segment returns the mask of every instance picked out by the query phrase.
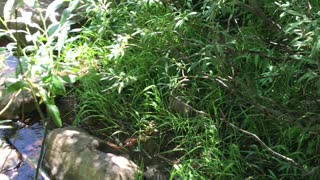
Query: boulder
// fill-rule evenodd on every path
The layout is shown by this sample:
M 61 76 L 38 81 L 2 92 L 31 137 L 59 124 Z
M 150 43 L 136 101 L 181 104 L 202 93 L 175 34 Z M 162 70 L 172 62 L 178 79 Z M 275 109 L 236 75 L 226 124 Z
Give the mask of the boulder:
M 20 92 L 15 98 L 15 93 L 6 93 L 7 89 L 3 88 L 0 88 L 0 111 L 2 111 L 8 104 L 11 99 L 13 99 L 11 105 L 1 114 L 0 115 L 0 119 L 18 119 L 23 114 L 31 113 L 31 112 L 35 110 L 35 106 L 34 101 L 30 92 L 28 91 L 24 91 Z
M 16 20 L 20 23 L 24 22 L 25 23 L 30 23 L 32 22 L 37 24 L 41 24 L 42 22 L 41 15 L 46 18 L 46 14 L 47 8 L 54 0 L 41 0 L 37 1 L 33 0 L 4 0 L 0 2 L 0 16 L 5 20 L 7 21 Z M 63 12 L 62 11 L 61 9 L 66 8 L 66 4 L 65 2 L 61 8 L 60 7 L 58 12 L 52 12 L 49 17 L 48 20 L 54 20 L 51 18 L 55 18 L 59 16 L 59 13 Z M 58 2 L 57 0 L 55 1 Z
M 63 180 L 71 180 L 75 179 L 80 180 L 95 180 L 134 179 L 139 173 L 139 168 L 135 163 L 124 157 L 125 152 L 121 150 L 112 147 L 100 140 L 77 128 L 68 127 L 66 128 L 56 129 L 50 132 L 47 139 L 46 151 L 44 157 L 43 166 L 52 179 Z
M 4 19 L 6 23 L 6 26 L 0 22 L 0 29 L 6 29 L 5 27 L 19 31 L 21 32 L 15 35 L 16 39 L 23 45 L 26 45 L 27 43 L 25 35 L 28 34 L 25 28 L 28 28 L 30 33 L 33 34 L 39 30 L 44 27 L 48 28 L 50 24 L 58 24 L 60 20 L 61 15 L 66 8 L 68 8 L 68 3 L 64 0 L 2 0 L 0 3 L 0 17 Z M 77 22 L 83 19 L 79 16 L 74 16 L 74 17 L 70 15 L 70 18 L 73 17 L 73 20 Z M 83 8 L 81 8 L 76 11 L 83 11 Z
M 33 98 L 30 92 L 25 90 L 22 91 L 18 94 L 13 93 L 9 93 L 7 88 L 9 85 L 21 80 L 21 78 L 17 78 L 15 74 L 16 64 L 12 64 L 10 60 L 11 65 L 6 64 L 7 59 L 4 59 L 5 62 L 3 68 L 1 73 L 0 71 L 0 112 L 7 106 L 10 101 L 12 101 L 11 105 L 4 111 L 0 114 L 0 120 L 3 119 L 15 119 L 19 118 L 22 113 L 26 114 L 31 112 L 35 110 L 35 105 L 33 99 Z M 33 80 L 33 82 L 37 82 L 36 78 Z M 17 63 L 18 62 L 15 58 L 15 62 Z M 12 60 L 13 63 L 14 59 L 10 59 Z

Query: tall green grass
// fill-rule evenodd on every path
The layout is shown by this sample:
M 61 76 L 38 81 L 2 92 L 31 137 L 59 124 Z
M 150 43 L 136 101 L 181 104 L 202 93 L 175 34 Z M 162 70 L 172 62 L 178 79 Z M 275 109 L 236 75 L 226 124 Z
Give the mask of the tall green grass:
M 319 111 L 319 74 L 318 63 L 313 58 L 319 51 L 311 46 L 317 43 L 314 35 L 319 32 L 310 26 L 319 22 L 311 17 L 318 16 L 313 12 L 298 12 L 300 4 L 291 3 L 287 6 L 280 3 L 275 4 L 267 2 L 258 3 L 265 16 L 253 11 L 259 5 L 238 3 L 231 1 L 205 1 L 196 2 L 188 1 L 162 1 L 134 1 L 122 2 L 116 7 L 104 9 L 107 5 L 93 4 L 87 9 L 89 20 L 82 30 L 77 47 L 86 47 L 86 53 L 81 55 L 94 69 L 79 81 L 78 92 L 80 100 L 78 115 L 74 123 L 94 129 L 100 136 L 107 135 L 115 142 L 121 143 L 124 139 L 131 137 L 140 138 L 151 137 L 152 141 L 141 141 L 135 150 L 142 156 L 150 155 L 154 159 L 142 164 L 149 165 L 159 160 L 159 154 L 166 163 L 161 167 L 169 172 L 172 179 L 283 179 L 316 178 L 320 175 L 316 171 L 319 166 L 319 128 L 317 124 Z M 298 162 L 298 167 L 289 162 L 274 156 L 255 139 L 240 132 L 230 126 L 227 122 L 232 123 L 238 127 L 255 134 L 271 149 Z M 293 15 L 301 18 L 305 16 L 311 18 L 303 25 L 297 26 Z M 308 44 L 298 44 L 299 38 L 311 38 Z M 273 20 L 281 30 L 267 23 Z M 173 98 L 180 98 L 182 103 L 174 103 Z M 300 30 L 310 32 L 307 34 L 294 33 Z M 311 4 L 314 8 L 318 8 L 316 4 Z M 155 147 L 150 148 L 149 142 Z

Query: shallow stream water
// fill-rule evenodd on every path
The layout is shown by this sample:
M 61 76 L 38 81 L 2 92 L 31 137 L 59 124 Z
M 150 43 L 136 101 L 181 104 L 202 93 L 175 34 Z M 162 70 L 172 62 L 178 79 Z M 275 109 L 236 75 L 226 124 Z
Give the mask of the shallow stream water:
M 0 77 L 8 75 L 14 75 L 15 70 L 18 64 L 18 61 L 16 57 L 7 53 L 3 52 L 0 52 L 0 61 L 2 57 L 3 59 L 4 57 L 4 60 L 0 62 L 2 65 L 0 69 L 1 70 L 0 73 Z
M 33 179 L 35 174 L 35 168 L 31 166 L 36 165 L 40 154 L 40 152 L 43 136 L 43 126 L 39 123 L 35 123 L 35 124 L 28 126 L 26 126 L 22 128 L 11 134 L 11 137 L 7 137 L 5 138 L 9 138 L 10 143 L 13 145 L 22 156 L 23 157 L 23 161 L 19 167 L 13 170 L 6 172 L 5 174 L 11 178 L 9 179 L 18 180 L 26 180 Z
M 6 139 L 22 156 L 22 162 L 18 168 L 8 171 L 4 172 L 10 179 L 17 180 L 26 180 L 33 179 L 35 174 L 35 169 L 34 167 L 37 163 L 39 157 L 43 136 L 43 126 L 38 122 L 31 125 L 25 125 L 21 126 L 16 124 L 24 124 L 18 121 L 8 125 L 17 126 L 12 130 L 8 130 L 0 129 L 1 133 L 0 134 L 2 139 Z M 0 52 L 0 77 L 13 78 L 15 77 L 15 71 L 18 64 L 17 58 L 9 54 L 4 52 Z

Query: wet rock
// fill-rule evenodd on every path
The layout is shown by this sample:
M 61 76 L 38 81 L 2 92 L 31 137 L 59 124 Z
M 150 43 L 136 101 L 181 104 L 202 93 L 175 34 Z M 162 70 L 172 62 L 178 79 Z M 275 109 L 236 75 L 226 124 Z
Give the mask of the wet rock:
M 0 179 L 3 180 L 9 180 L 9 177 L 8 176 L 4 174 L 0 174 Z
M 0 172 L 5 172 L 5 171 L 13 169 L 19 166 L 19 165 L 22 161 L 21 156 L 11 145 L 4 140 L 2 139 L 0 139 L 0 168 L 1 166 Z
M 56 129 L 50 132 L 47 141 L 47 148 L 44 159 L 43 165 L 51 177 L 52 179 L 65 180 L 71 179 L 84 180 L 91 179 L 89 180 L 116 179 L 135 179 L 135 177 L 139 172 L 138 166 L 133 162 L 123 156 L 124 152 L 109 146 L 98 139 L 77 128 L 67 127 L 69 128 Z
M 15 72 L 18 61 L 14 56 L 10 56 L 9 54 L 5 54 L 4 57 L 5 59 L 3 63 L 3 66 L 0 73 L 0 112 L 3 111 L 0 115 L 0 119 L 16 119 L 20 117 L 21 117 L 22 113 L 26 115 L 26 114 L 31 112 L 35 110 L 35 106 L 34 101 L 30 92 L 26 90 L 21 91 L 19 94 L 15 95 L 15 93 L 9 92 L 8 93 L 8 88 L 10 85 L 22 80 L 22 78 L 21 77 L 17 77 Z M 30 80 L 34 83 L 36 83 L 39 81 L 39 77 L 35 77 Z M 12 101 L 11 105 L 4 111 L 2 110 L 10 103 L 8 102 Z
M 59 0 L 4 0 L 0 2 L 0 15 L 6 22 L 6 26 L 10 29 L 21 31 L 26 31 L 27 27 L 32 34 L 36 32 L 45 26 L 49 28 L 49 24 L 58 23 L 62 13 L 68 6 L 67 1 Z M 26 43 L 25 33 L 19 33 L 15 35 L 19 42 L 23 44 L 27 44 Z M 80 16 L 77 16 L 72 20 L 79 21 L 82 19 Z M 4 28 L 4 25 L 0 23 L 0 28 Z M 82 10 L 78 8 L 77 10 L 79 11 Z M 55 2 L 54 6 L 52 3 Z M 52 4 L 53 6 L 49 6 Z M 48 9 L 46 8 L 51 7 Z
M 170 179 L 168 175 L 164 172 L 162 170 L 160 167 L 161 166 L 155 165 L 151 165 L 153 166 L 148 166 L 146 167 L 146 171 L 144 172 L 144 176 L 146 180 L 165 180 Z
M 11 99 L 13 99 L 11 105 L 1 114 L 0 115 L 0 119 L 16 119 L 20 117 L 21 117 L 22 113 L 25 114 L 29 113 L 35 110 L 35 104 L 30 92 L 26 91 L 23 91 L 20 93 L 15 97 L 15 93 L 8 93 L 6 92 L 7 90 L 3 88 L 0 88 L 0 111 L 1 111 L 7 106 Z
M 202 111 L 200 111 L 196 109 L 188 104 L 184 97 L 180 96 L 170 96 L 169 101 L 169 109 L 173 112 L 183 117 L 190 117 L 197 116 L 210 117 L 209 114 L 206 113 Z

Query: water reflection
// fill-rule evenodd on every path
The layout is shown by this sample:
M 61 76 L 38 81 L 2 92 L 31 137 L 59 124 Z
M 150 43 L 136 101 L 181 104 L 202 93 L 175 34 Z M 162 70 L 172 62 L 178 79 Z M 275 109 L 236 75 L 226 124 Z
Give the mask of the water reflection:
M 17 132 L 14 137 L 10 137 L 10 141 L 18 151 L 19 152 L 26 158 L 26 157 L 30 160 L 37 164 L 38 159 L 39 157 L 43 135 L 43 127 L 40 123 L 36 123 L 31 126 L 27 126 L 17 131 Z M 20 180 L 33 179 L 35 174 L 35 168 L 30 165 L 25 159 L 22 164 L 17 170 L 9 172 L 7 174 L 10 178 L 11 179 L 16 180 Z M 41 179 L 43 178 L 38 178 Z
M 14 56 L 11 54 L 7 52 L 0 52 L 0 77 L 5 77 L 14 75 L 14 73 L 18 64 L 18 59 Z

